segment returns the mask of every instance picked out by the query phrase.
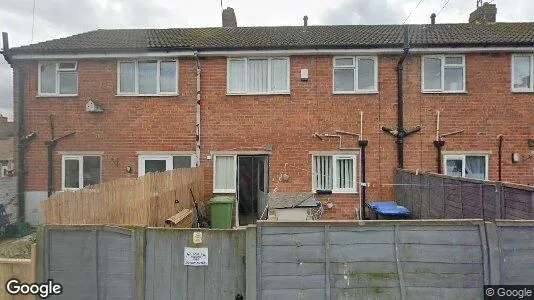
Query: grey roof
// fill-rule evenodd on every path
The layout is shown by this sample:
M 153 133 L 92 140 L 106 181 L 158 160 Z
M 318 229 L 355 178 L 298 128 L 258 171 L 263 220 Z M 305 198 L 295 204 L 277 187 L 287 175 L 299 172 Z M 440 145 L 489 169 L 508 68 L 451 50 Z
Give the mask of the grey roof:
M 269 207 L 277 209 L 283 208 L 306 207 L 313 207 L 317 206 L 313 193 L 280 193 L 277 192 L 273 193 L 268 193 L 268 203 Z
M 476 24 L 471 23 L 403 25 L 334 25 L 312 26 L 245 27 L 181 28 L 159 29 L 132 29 L 98 30 L 12 49 L 12 53 L 63 53 L 121 51 L 192 50 L 298 49 L 307 48 L 383 48 L 402 47 L 404 26 L 409 26 L 411 45 L 415 47 L 458 47 L 523 46 L 534 46 L 534 22 L 524 23 L 498 23 Z

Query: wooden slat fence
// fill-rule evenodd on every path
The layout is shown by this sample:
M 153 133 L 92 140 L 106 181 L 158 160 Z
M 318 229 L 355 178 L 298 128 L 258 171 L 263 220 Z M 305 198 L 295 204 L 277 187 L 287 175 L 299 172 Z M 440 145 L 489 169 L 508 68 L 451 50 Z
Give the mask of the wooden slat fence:
M 534 221 L 501 221 L 459 220 L 316 221 L 312 222 L 273 222 L 261 221 L 246 228 L 226 230 L 146 228 L 137 227 L 121 228 L 98 225 L 43 225 L 40 230 L 37 262 L 39 281 L 53 278 L 64 285 L 64 294 L 59 299 L 121 299 L 149 300 L 154 299 L 240 299 L 239 294 L 248 300 L 291 299 L 483 299 L 483 284 L 534 284 L 532 273 L 534 266 Z M 184 247 L 202 247 L 208 249 L 208 266 L 184 266 Z M 193 244 L 192 235 L 200 231 L 203 235 L 202 244 Z
M 158 173 L 150 173 L 138 178 L 124 178 L 77 190 L 59 192 L 42 202 L 41 209 L 41 219 L 43 224 L 106 224 L 152 226 L 163 226 L 166 219 L 186 208 L 191 209 L 193 204 L 189 188 L 192 188 L 196 201 L 204 202 L 204 172 L 201 167 L 179 169 Z
M 34 243 L 31 248 L 31 259 L 14 259 L 0 258 L 0 300 L 36 299 L 35 297 L 28 295 L 25 296 L 21 295 L 13 296 L 8 294 L 5 289 L 5 286 L 8 280 L 15 278 L 22 282 L 31 283 L 36 282 L 36 257 L 36 246 Z
M 521 220 L 529 220 L 534 219 L 534 186 L 530 186 L 501 182 L 485 181 L 454 177 L 433 173 L 415 172 L 407 170 L 397 170 L 395 174 L 395 198 L 397 202 L 411 210 L 413 218 L 420 219 L 466 219 L 479 218 L 489 221 L 498 219 Z

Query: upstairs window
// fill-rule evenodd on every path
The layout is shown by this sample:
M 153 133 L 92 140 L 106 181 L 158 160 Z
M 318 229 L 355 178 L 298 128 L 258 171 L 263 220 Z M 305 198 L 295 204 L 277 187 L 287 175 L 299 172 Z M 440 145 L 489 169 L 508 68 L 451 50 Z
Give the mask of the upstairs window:
M 71 189 L 78 189 L 90 185 L 100 184 L 101 168 L 101 157 L 97 156 L 67 155 L 62 156 L 62 190 Z
M 312 168 L 312 177 L 313 191 L 322 190 L 328 190 L 334 193 L 357 193 L 356 174 L 356 155 L 319 155 L 312 158 L 313 163 Z
M 38 89 L 38 94 L 44 96 L 55 96 L 59 95 L 66 96 L 73 96 L 77 95 L 77 87 L 78 83 L 77 72 L 77 62 L 45 62 L 39 64 Z
M 120 61 L 118 64 L 118 95 L 176 95 L 178 92 L 178 65 L 176 60 L 140 60 L 138 61 Z
M 444 92 L 448 93 L 461 92 L 465 92 L 465 57 L 462 55 L 435 55 L 431 56 L 422 56 L 422 92 Z
M 377 57 L 334 57 L 334 66 L 333 75 L 334 79 L 333 88 L 334 93 L 364 93 L 377 92 L 377 82 L 378 78 L 377 73 Z
M 289 63 L 289 58 L 281 58 L 276 57 L 272 58 L 228 58 L 227 69 L 227 94 L 286 94 L 290 92 Z
M 512 91 L 519 92 L 532 92 L 534 91 L 533 87 L 534 83 L 533 81 L 534 75 L 533 67 L 534 63 L 534 55 L 526 55 L 520 54 L 512 56 Z
M 445 175 L 468 178 L 473 179 L 484 180 L 488 180 L 488 155 L 444 155 Z

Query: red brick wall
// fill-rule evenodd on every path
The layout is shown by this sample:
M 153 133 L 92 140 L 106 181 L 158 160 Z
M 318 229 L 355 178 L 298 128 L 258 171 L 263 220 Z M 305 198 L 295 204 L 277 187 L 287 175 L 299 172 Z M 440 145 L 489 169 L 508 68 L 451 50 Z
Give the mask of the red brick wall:
M 291 60 L 291 95 L 226 96 L 226 58 L 202 58 L 201 164 L 206 166 L 207 195 L 211 194 L 213 173 L 212 164 L 207 158 L 211 151 L 264 151 L 267 144 L 273 146 L 269 161 L 269 177 L 270 191 L 311 191 L 311 151 L 338 151 L 339 141 L 331 137 L 322 141 L 312 136 L 313 133 L 332 133 L 336 130 L 360 133 L 360 110 L 364 113 L 363 136 L 369 143 L 367 150 L 367 180 L 370 184 L 367 192 L 368 200 L 393 199 L 393 172 L 397 164 L 396 145 L 393 138 L 380 130 L 381 126 L 396 127 L 396 67 L 398 57 L 379 56 L 379 93 L 362 95 L 332 95 L 332 58 L 328 56 L 293 56 Z M 76 135 L 60 142 L 54 156 L 55 188 L 60 189 L 60 171 L 61 157 L 57 151 L 102 151 L 102 177 L 104 181 L 123 176 L 137 176 L 137 151 L 195 151 L 195 117 L 194 113 L 195 83 L 195 62 L 191 59 L 180 59 L 179 97 L 116 97 L 116 60 L 79 60 L 79 96 L 64 98 L 37 98 L 37 62 L 32 62 L 24 66 L 31 70 L 27 96 L 26 129 L 40 133 L 31 143 L 27 153 L 28 175 L 27 190 L 46 190 L 46 149 L 43 142 L 50 138 L 49 115 L 54 115 L 56 137 L 70 131 L 76 131 Z M 408 59 L 405 74 L 405 124 L 407 128 L 420 124 L 423 130 L 407 138 L 405 146 L 405 168 L 436 171 L 436 151 L 432 143 L 435 138 L 436 110 L 441 110 L 441 133 L 465 129 L 464 133 L 447 138 L 443 151 L 491 151 L 489 166 L 490 180 L 497 180 L 498 133 L 504 135 L 503 166 L 503 180 L 534 185 L 534 159 L 511 164 L 511 152 L 519 152 L 525 158 L 529 151 L 526 139 L 534 137 L 534 94 L 510 92 L 510 54 L 467 54 L 467 94 L 422 94 L 420 84 L 420 57 L 414 55 Z M 318 197 L 326 202 L 326 197 L 334 201 L 334 207 L 326 212 L 325 218 L 352 219 L 359 202 L 359 194 L 335 194 Z M 104 114 L 89 114 L 84 111 L 84 104 L 93 98 L 103 104 Z M 303 67 L 309 69 L 309 81 L 299 81 L 300 71 Z M 356 146 L 356 142 L 347 138 L 343 142 L 346 147 Z M 287 182 L 279 181 L 282 172 L 291 176 Z M 127 174 L 125 170 L 127 165 L 133 166 L 133 174 Z M 112 162 L 118 160 L 118 167 Z

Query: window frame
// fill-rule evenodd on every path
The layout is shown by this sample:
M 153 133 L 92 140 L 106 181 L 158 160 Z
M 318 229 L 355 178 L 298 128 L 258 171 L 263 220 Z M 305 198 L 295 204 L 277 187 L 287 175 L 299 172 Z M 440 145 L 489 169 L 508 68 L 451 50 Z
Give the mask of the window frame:
M 332 194 L 358 194 L 359 174 L 357 173 L 358 169 L 357 167 L 358 159 L 359 155 L 355 154 L 336 154 L 318 153 L 316 154 L 312 154 L 312 193 L 317 193 L 317 185 L 314 174 L 316 173 L 314 161 L 316 157 L 325 157 L 329 156 L 332 157 Z M 345 189 L 337 187 L 337 159 L 353 159 L 353 168 L 354 188 L 345 188 Z
M 194 155 L 186 154 L 138 154 L 138 177 L 144 176 L 146 174 L 145 169 L 145 160 L 164 160 L 166 163 L 166 171 L 173 170 L 173 159 L 175 156 L 190 157 L 191 159 L 191 168 L 196 166 L 196 161 L 195 163 Z
M 460 178 L 470 179 L 475 180 L 479 180 L 481 179 L 477 179 L 465 177 L 466 163 L 466 157 L 469 156 L 473 156 L 484 157 L 485 159 L 485 178 L 482 180 L 489 180 L 489 154 L 472 153 L 468 153 L 462 154 L 454 153 L 456 154 L 443 154 L 442 157 L 442 173 L 443 175 L 452 176 L 452 175 L 447 174 L 447 160 L 461 160 L 462 162 L 462 175 Z
M 78 96 L 79 75 L 78 66 L 78 61 L 40 61 L 38 64 L 38 72 L 37 70 L 38 77 L 37 88 L 38 86 L 37 93 L 37 97 L 73 97 Z M 55 93 L 43 93 L 41 90 L 41 80 L 42 82 L 41 67 L 44 65 L 48 65 L 51 64 L 55 64 Z M 62 72 L 76 72 L 76 93 L 72 94 L 64 94 L 60 93 L 60 78 L 59 74 Z M 72 69 L 60 69 L 60 63 L 74 63 L 75 67 Z
M 83 184 L 83 161 L 84 157 L 100 157 L 100 163 L 99 167 L 100 171 L 99 178 L 99 182 L 102 182 L 102 155 L 98 154 L 62 154 L 61 175 L 61 187 L 62 191 L 66 191 L 70 190 L 73 191 L 78 190 L 84 187 Z M 65 170 L 65 160 L 77 160 L 79 165 L 78 175 L 79 177 L 79 188 L 73 188 L 65 187 L 65 181 L 66 177 Z
M 441 54 L 437 55 L 421 55 L 421 93 L 442 93 L 446 94 L 463 93 L 467 93 L 466 78 L 466 59 L 465 54 Z M 424 82 L 425 77 L 424 74 L 424 63 L 426 58 L 439 58 L 441 62 L 441 89 L 425 89 Z M 445 90 L 445 70 L 447 67 L 452 68 L 462 68 L 463 78 L 463 90 Z M 448 64 L 446 67 L 445 62 L 447 57 L 462 57 L 462 64 Z
M 526 53 L 522 54 L 520 53 L 516 53 L 511 56 L 511 92 L 519 93 L 523 93 L 534 92 L 534 54 L 530 53 Z M 529 57 L 530 59 L 530 88 L 514 88 L 514 81 L 515 77 L 514 66 L 516 57 Z
M 117 76 L 116 80 L 117 92 L 116 96 L 175 96 L 179 95 L 179 60 L 172 58 L 167 59 L 163 58 L 145 58 L 141 59 L 129 59 L 117 60 Z M 139 62 L 148 62 L 151 61 L 156 61 L 156 90 L 157 90 L 155 94 L 143 94 L 139 93 Z M 160 74 L 161 62 L 174 62 L 176 69 L 175 92 L 161 92 L 160 81 Z M 121 92 L 120 87 L 120 67 L 121 63 L 134 63 L 135 66 L 134 71 L 134 92 Z
M 226 89 L 226 93 L 228 96 L 237 95 L 285 95 L 290 94 L 291 90 L 290 73 L 290 56 L 271 56 L 267 57 L 259 56 L 257 57 L 227 57 L 226 82 L 227 80 Z M 267 70 L 268 68 L 267 80 L 268 92 L 248 92 L 248 60 L 263 60 L 267 59 L 268 63 Z M 276 60 L 278 59 L 283 59 L 287 60 L 287 91 L 278 90 L 274 91 L 272 89 L 272 60 Z M 245 65 L 245 91 L 230 91 L 230 61 L 244 61 Z
M 378 74 L 378 56 L 334 56 L 332 59 L 332 88 L 333 94 L 374 94 L 378 93 L 379 89 Z M 366 90 L 358 88 L 358 78 L 359 60 L 361 59 L 372 59 L 374 62 L 374 89 L 370 89 Z M 353 69 L 354 75 L 354 91 L 335 91 L 335 69 Z M 347 59 L 349 58 L 354 60 L 352 66 L 336 66 L 336 59 Z
M 213 193 L 216 194 L 228 194 L 237 193 L 237 155 L 227 154 L 214 154 L 212 155 L 213 165 Z M 232 189 L 217 189 L 216 186 L 216 163 L 217 157 L 232 157 L 234 162 L 233 164 L 234 168 L 233 173 L 234 171 L 234 188 Z

